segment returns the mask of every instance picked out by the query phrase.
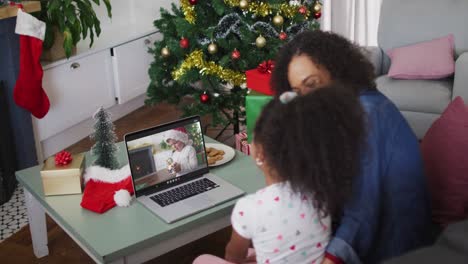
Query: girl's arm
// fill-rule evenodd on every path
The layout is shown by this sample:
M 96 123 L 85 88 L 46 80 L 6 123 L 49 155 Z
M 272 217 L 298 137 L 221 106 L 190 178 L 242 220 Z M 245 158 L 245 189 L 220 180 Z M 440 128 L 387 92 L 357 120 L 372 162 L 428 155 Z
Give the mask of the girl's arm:
M 240 236 L 233 228 L 231 238 L 229 242 L 226 247 L 225 260 L 235 263 L 242 263 L 245 261 L 250 244 L 250 240 Z

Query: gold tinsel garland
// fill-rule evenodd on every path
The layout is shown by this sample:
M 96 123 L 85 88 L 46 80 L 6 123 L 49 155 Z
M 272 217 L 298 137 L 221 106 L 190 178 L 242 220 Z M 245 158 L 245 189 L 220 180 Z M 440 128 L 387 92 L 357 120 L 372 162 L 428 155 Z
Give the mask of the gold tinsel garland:
M 195 24 L 196 15 L 195 10 L 195 6 L 194 6 L 189 3 L 189 0 L 182 0 L 180 1 L 182 9 L 182 10 L 186 20 L 191 24 Z
M 297 13 L 299 7 L 290 5 L 285 3 L 278 5 L 271 5 L 265 2 L 250 1 L 248 7 L 248 11 L 258 16 L 264 17 L 273 14 L 277 14 L 282 15 L 290 19 L 294 17 Z M 226 4 L 232 7 L 239 7 L 240 3 L 240 0 L 223 0 Z M 310 13 L 309 11 L 306 15 L 306 19 Z
M 175 69 L 172 73 L 174 80 L 178 80 L 189 70 L 193 68 L 199 69 L 201 74 L 206 75 L 213 75 L 217 76 L 222 80 L 231 83 L 235 86 L 239 86 L 245 82 L 245 74 L 243 73 L 234 71 L 229 69 L 225 69 L 221 66 L 212 61 L 205 61 L 203 58 L 203 52 L 200 50 L 196 50 L 189 54 L 178 69 Z

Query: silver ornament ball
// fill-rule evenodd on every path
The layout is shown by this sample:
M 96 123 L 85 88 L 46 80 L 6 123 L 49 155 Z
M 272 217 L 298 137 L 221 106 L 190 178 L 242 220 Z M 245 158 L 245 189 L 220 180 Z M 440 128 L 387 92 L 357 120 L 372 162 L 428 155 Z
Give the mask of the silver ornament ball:
M 239 5 L 239 7 L 243 10 L 247 9 L 249 5 L 249 4 L 248 0 L 240 0 Z
M 208 51 L 210 54 L 214 54 L 217 53 L 218 49 L 217 44 L 213 43 L 210 43 L 208 46 Z
M 258 48 L 262 48 L 266 46 L 266 39 L 262 36 L 260 34 L 260 36 L 256 38 L 256 45 Z
M 283 25 L 284 21 L 284 19 L 281 15 L 277 15 L 273 17 L 273 23 L 274 25 L 279 27 Z
M 322 8 L 322 7 L 321 3 L 317 1 L 313 6 L 313 9 L 315 13 L 321 12 Z
M 163 47 L 165 48 L 162 48 L 161 53 L 162 57 L 163 57 L 165 58 L 170 56 L 170 51 L 167 47 Z

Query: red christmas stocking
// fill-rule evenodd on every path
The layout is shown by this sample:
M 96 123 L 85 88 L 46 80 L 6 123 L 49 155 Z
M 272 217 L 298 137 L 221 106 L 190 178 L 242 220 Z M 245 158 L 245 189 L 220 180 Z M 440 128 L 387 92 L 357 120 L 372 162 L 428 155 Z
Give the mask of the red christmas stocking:
M 36 118 L 43 118 L 48 112 L 50 105 L 49 99 L 42 87 L 43 70 L 40 61 L 42 50 L 42 45 L 45 34 L 45 23 L 26 13 L 18 9 L 16 29 L 15 27 L 15 33 L 20 35 L 20 69 L 18 78 L 14 90 L 13 96 L 17 105 L 24 108 L 32 113 Z

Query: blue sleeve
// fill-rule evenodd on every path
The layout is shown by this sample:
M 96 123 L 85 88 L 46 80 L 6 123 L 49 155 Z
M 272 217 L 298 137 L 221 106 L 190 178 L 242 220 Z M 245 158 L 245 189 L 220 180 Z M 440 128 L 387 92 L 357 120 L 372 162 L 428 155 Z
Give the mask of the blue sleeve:
M 378 149 L 383 143 L 379 143 L 379 130 L 377 126 L 378 114 L 376 111 L 369 111 L 367 121 L 367 137 L 366 144 L 361 157 L 361 172 L 354 181 L 352 200 L 345 206 L 344 212 L 334 237 L 330 242 L 327 248 L 327 253 L 339 258 L 346 264 L 361 264 L 360 257 L 367 255 L 376 236 L 377 229 L 382 201 L 380 188 L 381 174 L 381 162 L 383 157 L 379 156 L 383 152 Z

